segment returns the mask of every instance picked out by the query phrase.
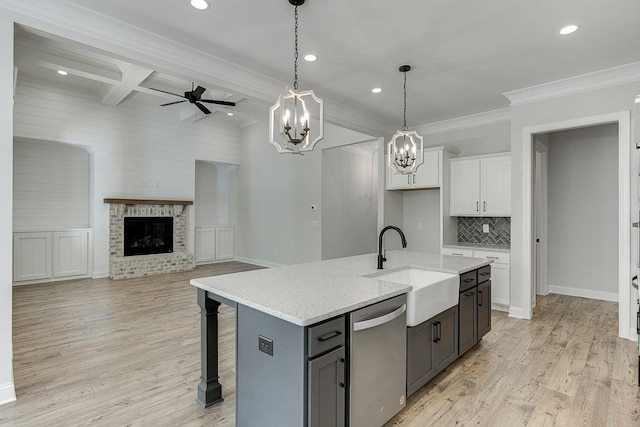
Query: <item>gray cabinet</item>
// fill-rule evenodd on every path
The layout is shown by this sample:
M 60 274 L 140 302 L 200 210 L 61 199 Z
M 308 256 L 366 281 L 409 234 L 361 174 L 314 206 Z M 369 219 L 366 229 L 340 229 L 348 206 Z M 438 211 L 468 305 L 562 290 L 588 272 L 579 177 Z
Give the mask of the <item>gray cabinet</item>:
M 478 340 L 479 340 L 491 330 L 491 281 L 489 280 L 478 285 L 478 308 L 477 306 L 478 314 L 477 320 Z
M 407 327 L 407 396 L 411 395 L 454 361 L 458 355 L 458 307 L 456 306 L 445 311 L 415 327 Z
M 461 355 L 474 346 L 478 342 L 477 327 L 477 288 L 473 286 L 473 288 L 465 290 L 460 293 L 459 308 L 459 320 L 460 324 L 459 339 L 459 350 Z
M 307 393 L 308 405 L 308 427 L 341 427 L 345 425 L 346 415 L 346 361 L 345 338 L 345 317 L 341 316 L 334 319 L 308 328 L 307 337 L 307 354 L 309 359 L 307 363 L 308 383 Z
M 340 347 L 308 362 L 308 393 L 309 427 L 341 427 L 345 425 L 346 414 L 345 389 L 345 347 Z

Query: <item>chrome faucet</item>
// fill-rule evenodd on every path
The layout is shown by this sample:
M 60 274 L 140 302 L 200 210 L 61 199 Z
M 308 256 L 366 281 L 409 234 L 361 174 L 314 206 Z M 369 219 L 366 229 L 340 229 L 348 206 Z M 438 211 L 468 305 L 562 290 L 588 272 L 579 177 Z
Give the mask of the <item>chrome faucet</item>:
M 383 263 L 387 260 L 385 256 L 387 251 L 385 249 L 385 255 L 383 255 L 383 251 L 382 247 L 383 243 L 383 236 L 386 231 L 390 229 L 396 230 L 399 234 L 401 238 L 403 248 L 407 248 L 407 242 L 404 234 L 401 229 L 395 226 L 385 226 L 381 231 L 379 235 L 379 241 L 378 262 L 377 269 L 383 269 Z

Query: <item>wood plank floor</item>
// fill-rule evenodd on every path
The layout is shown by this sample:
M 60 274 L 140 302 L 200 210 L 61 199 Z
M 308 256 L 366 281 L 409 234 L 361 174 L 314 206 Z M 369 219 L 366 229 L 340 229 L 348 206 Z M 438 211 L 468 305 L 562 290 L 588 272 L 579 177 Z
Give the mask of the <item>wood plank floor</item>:
M 0 406 L 0 425 L 33 426 L 234 426 L 235 343 L 234 338 L 235 310 L 221 307 L 221 377 L 225 398 L 222 404 L 203 410 L 195 401 L 200 359 L 199 312 L 195 299 L 195 289 L 187 283 L 190 278 L 247 270 L 257 267 L 233 262 L 200 267 L 193 272 L 124 280 L 79 280 L 14 288 L 14 373 L 18 401 Z M 478 345 L 410 398 L 406 409 L 386 426 L 640 426 L 640 389 L 637 385 L 637 343 L 617 339 L 617 304 L 572 297 L 551 295 L 539 298 L 533 322 L 513 319 L 500 312 L 493 312 L 493 330 Z

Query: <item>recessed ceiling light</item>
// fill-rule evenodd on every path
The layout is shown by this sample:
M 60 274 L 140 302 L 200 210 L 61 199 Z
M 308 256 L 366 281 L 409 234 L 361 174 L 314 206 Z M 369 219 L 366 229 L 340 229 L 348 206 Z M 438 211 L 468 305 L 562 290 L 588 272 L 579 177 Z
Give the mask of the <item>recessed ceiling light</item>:
M 231 112 L 228 112 L 227 114 L 228 116 L 232 116 L 235 114 Z
M 371 92 L 375 94 L 381 93 L 383 91 L 382 88 L 377 87 L 372 89 L 371 88 Z
M 640 104 L 640 95 L 638 95 L 637 97 L 636 95 L 635 102 L 636 103 Z
M 209 7 L 209 3 L 205 0 L 191 0 L 190 2 L 193 7 L 200 10 L 204 10 L 208 8 Z
M 313 54 L 308 54 L 304 56 L 304 59 L 309 62 L 313 62 L 317 60 L 317 56 Z
M 569 25 L 564 27 L 560 30 L 560 34 L 562 35 L 566 35 L 570 34 L 574 32 L 578 29 L 578 26 L 576 25 Z
M 66 71 L 62 70 L 58 70 L 57 73 L 64 76 L 68 75 L 68 73 Z

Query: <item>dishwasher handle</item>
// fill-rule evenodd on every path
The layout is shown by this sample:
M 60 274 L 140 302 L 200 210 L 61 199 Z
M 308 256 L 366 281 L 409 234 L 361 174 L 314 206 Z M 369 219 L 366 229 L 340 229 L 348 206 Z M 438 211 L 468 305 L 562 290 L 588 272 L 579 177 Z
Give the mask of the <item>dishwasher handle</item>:
M 371 319 L 359 322 L 353 323 L 353 331 L 359 331 L 376 327 L 382 325 L 391 321 L 397 318 L 403 314 L 406 310 L 406 304 L 403 304 L 402 306 L 395 310 L 387 314 Z

